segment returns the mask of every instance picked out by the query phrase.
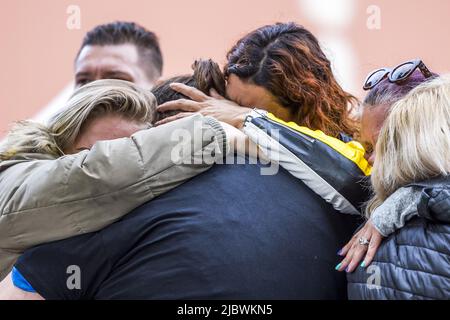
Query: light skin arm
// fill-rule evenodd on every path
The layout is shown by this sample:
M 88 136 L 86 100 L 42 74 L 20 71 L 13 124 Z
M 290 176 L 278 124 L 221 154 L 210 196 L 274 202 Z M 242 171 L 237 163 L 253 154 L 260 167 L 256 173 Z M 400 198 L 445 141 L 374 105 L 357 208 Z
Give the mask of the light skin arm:
M 256 143 L 250 140 L 248 136 L 241 130 L 236 128 L 229 124 L 225 122 L 221 122 L 224 129 L 227 133 L 229 144 L 231 150 L 230 153 L 232 154 L 235 152 L 243 156 L 247 155 L 250 157 L 268 162 L 270 161 L 268 157 L 263 153 Z
M 156 125 L 161 125 L 181 118 L 190 116 L 195 113 L 200 113 L 205 116 L 212 116 L 220 121 L 225 122 L 239 129 L 243 127 L 245 117 L 251 112 L 251 108 L 242 107 L 231 101 L 226 99 L 220 95 L 213 89 L 211 91 L 209 96 L 197 89 L 180 83 L 173 83 L 169 86 L 174 90 L 190 98 L 188 99 L 181 99 L 164 103 L 157 108 L 158 112 L 177 111 L 181 111 L 181 112 L 173 116 L 164 119 L 156 123 Z
M 370 265 L 377 251 L 383 240 L 383 237 L 374 226 L 371 220 L 368 220 L 362 229 L 357 232 L 345 246 L 339 251 L 338 255 L 345 257 L 336 267 L 337 271 L 345 271 L 349 273 L 353 272 L 358 266 L 365 268 Z M 369 245 L 362 245 L 358 242 L 361 237 L 369 241 Z
M 219 94 L 212 88 L 209 96 L 197 89 L 181 83 L 173 83 L 169 86 L 174 90 L 190 98 L 166 102 L 157 108 L 158 112 L 177 111 L 182 111 L 175 115 L 164 119 L 156 123 L 157 126 L 199 113 L 205 116 L 210 116 L 219 120 L 230 138 L 230 147 L 239 154 L 262 159 L 268 161 L 267 157 L 261 152 L 254 142 L 250 141 L 248 137 L 241 131 L 233 130 L 232 126 L 241 130 L 243 127 L 245 119 L 252 109 L 251 108 L 243 107 L 230 100 L 228 100 Z M 233 131 L 233 135 L 229 134 Z
M 12 278 L 11 272 L 4 280 L 0 282 L 0 300 L 45 300 L 42 296 L 36 293 L 27 292 L 16 287 L 13 283 Z

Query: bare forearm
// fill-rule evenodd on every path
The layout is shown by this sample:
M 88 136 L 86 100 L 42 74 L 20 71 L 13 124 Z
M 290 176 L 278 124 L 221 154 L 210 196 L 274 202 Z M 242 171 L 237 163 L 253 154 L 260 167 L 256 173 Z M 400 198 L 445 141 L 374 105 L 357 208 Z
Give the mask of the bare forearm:
M 45 300 L 42 296 L 36 293 L 27 292 L 16 287 L 13 282 L 11 272 L 4 280 L 0 282 L 0 300 Z

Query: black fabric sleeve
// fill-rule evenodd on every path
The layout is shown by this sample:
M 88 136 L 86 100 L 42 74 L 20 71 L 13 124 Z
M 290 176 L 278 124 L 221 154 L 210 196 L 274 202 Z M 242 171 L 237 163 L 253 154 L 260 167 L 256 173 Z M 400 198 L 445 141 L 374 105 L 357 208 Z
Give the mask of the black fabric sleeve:
M 26 251 L 19 259 L 15 266 L 36 291 L 47 300 L 74 299 L 92 299 L 101 282 L 105 279 L 110 272 L 111 265 L 103 243 L 101 233 L 93 233 L 80 236 L 39 246 Z

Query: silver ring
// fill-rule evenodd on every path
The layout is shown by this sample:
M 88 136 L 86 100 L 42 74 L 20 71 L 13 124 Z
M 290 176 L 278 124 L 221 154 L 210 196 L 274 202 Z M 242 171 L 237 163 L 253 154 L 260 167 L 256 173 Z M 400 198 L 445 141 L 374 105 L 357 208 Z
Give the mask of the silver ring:
M 359 244 L 364 246 L 368 246 L 370 242 L 365 238 L 364 237 L 360 237 L 359 240 Z

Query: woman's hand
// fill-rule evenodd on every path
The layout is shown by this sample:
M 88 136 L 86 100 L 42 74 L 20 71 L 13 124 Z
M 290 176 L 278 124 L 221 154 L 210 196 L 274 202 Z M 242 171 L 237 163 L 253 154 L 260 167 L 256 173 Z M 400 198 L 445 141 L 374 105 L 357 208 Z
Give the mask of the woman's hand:
M 364 268 L 368 266 L 372 261 L 375 254 L 383 239 L 383 236 L 379 233 L 370 220 L 368 220 L 362 229 L 355 234 L 352 238 L 338 254 L 341 256 L 345 256 L 344 260 L 336 266 L 336 270 L 340 271 L 344 270 L 349 273 L 354 271 L 357 267 L 362 259 L 364 259 L 360 266 Z
M 258 145 L 251 141 L 247 135 L 241 130 L 236 128 L 225 122 L 221 122 L 221 124 L 224 129 L 226 133 L 230 148 L 229 153 L 235 153 L 239 154 L 243 156 L 247 156 L 264 161 L 269 164 L 270 159 L 266 156 L 264 154 L 258 146 Z
M 170 88 L 188 97 L 193 100 L 185 99 L 181 99 L 164 103 L 157 108 L 157 112 L 164 112 L 177 110 L 182 111 L 178 114 L 164 119 L 155 124 L 159 125 L 176 120 L 180 118 L 186 117 L 198 112 L 206 116 L 211 116 L 220 121 L 225 122 L 237 128 L 242 128 L 246 115 L 251 112 L 251 108 L 242 107 L 235 103 L 226 99 L 218 94 L 215 90 L 211 90 L 211 96 L 208 96 L 199 90 L 195 88 L 179 83 L 172 83 Z
M 227 138 L 229 145 L 230 150 L 228 151 L 234 153 L 235 151 L 242 155 L 246 155 L 246 146 L 248 142 L 248 138 L 242 131 L 231 125 L 225 122 L 221 122 L 221 124 L 225 132 L 226 132 Z

